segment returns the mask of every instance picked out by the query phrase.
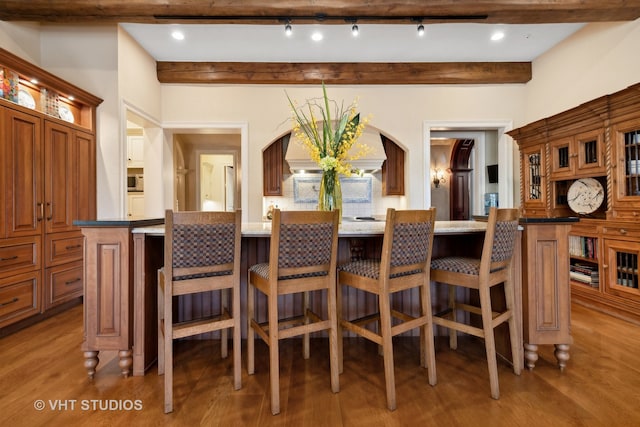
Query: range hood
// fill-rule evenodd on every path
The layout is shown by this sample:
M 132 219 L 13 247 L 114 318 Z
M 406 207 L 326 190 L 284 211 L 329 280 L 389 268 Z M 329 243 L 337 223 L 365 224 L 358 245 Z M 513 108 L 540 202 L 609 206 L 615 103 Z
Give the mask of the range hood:
M 366 155 L 350 162 L 352 167 L 366 172 L 374 172 L 381 169 L 383 163 L 386 159 L 385 152 L 382 143 L 381 135 L 374 129 L 365 128 L 365 130 L 357 141 L 370 147 L 370 149 Z M 292 134 L 288 146 L 285 156 L 287 162 L 292 173 L 315 171 L 320 171 L 320 166 L 311 159 L 306 148 L 301 141 Z M 358 150 L 355 146 L 351 150 Z

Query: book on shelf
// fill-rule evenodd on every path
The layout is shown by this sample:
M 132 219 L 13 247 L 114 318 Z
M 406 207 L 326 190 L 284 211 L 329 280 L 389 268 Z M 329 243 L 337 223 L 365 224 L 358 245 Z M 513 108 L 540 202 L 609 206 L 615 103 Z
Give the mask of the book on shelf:
M 583 264 L 575 263 L 577 264 L 571 264 L 569 273 L 570 279 L 576 281 L 587 284 L 593 287 L 599 287 L 599 273 L 597 265 Z
M 571 256 L 575 256 L 579 257 L 592 259 L 597 260 L 597 252 L 598 254 L 597 245 L 597 238 L 595 237 L 569 235 L 569 252 Z

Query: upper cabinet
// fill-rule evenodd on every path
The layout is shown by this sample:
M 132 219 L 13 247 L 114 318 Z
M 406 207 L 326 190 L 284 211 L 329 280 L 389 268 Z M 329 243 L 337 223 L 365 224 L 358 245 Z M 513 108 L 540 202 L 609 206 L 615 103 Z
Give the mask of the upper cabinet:
M 404 179 L 405 153 L 403 149 L 389 139 L 381 135 L 383 147 L 385 152 L 386 158 L 382 166 L 382 192 L 384 196 L 399 195 L 405 195 Z
M 263 196 L 282 196 L 283 193 L 282 188 L 284 168 L 284 153 L 286 152 L 285 141 L 286 139 L 288 142 L 288 136 L 286 136 L 277 140 L 266 148 L 263 152 Z
M 594 131 L 582 133 L 574 136 L 565 137 L 550 142 L 551 164 L 550 179 L 563 179 L 584 176 L 605 175 L 605 157 L 602 128 Z

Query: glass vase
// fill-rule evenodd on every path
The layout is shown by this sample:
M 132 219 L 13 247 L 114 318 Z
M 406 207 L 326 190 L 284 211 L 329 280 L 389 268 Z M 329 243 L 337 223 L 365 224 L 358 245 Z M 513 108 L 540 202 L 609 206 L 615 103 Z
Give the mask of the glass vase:
M 342 212 L 342 196 L 340 183 L 338 174 L 334 169 L 329 171 L 323 171 L 319 193 L 318 210 L 328 211 L 339 210 Z

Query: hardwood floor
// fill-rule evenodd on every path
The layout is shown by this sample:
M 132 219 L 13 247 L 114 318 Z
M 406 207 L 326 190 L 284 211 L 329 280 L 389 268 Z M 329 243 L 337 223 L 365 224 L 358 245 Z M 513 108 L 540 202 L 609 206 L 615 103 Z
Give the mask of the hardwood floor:
M 640 348 L 640 327 L 575 305 L 572 312 L 572 331 L 575 342 L 571 349 L 571 358 L 563 374 L 557 369 L 552 346 L 540 346 L 540 357 L 534 370 L 515 377 L 507 363 L 499 363 L 501 400 L 490 399 L 487 368 L 481 343 L 461 339 L 458 352 L 449 350 L 444 340 L 438 341 L 436 349 L 438 383 L 434 388 L 428 385 L 426 373 L 418 364 L 418 343 L 414 337 L 396 340 L 395 356 L 398 409 L 392 413 L 386 409 L 382 360 L 375 346 L 361 339 L 353 338 L 346 340 L 344 373 L 340 376 L 341 392 L 335 395 L 331 392 L 329 380 L 328 343 L 326 339 L 314 339 L 310 360 L 302 360 L 300 340 L 284 340 L 281 349 L 281 414 L 275 417 L 270 414 L 267 348 L 260 341 L 256 346 L 256 374 L 249 377 L 243 364 L 243 388 L 233 391 L 231 357 L 221 361 L 218 341 L 193 341 L 177 343 L 174 394 L 174 412 L 164 416 L 162 379 L 154 366 L 144 377 L 121 378 L 115 352 L 103 352 L 94 382 L 87 379 L 80 347 L 82 336 L 82 310 L 80 306 L 0 340 L 0 424 L 8 426 L 127 425 L 287 426 L 567 426 L 640 426 L 640 366 L 638 352 Z M 35 409 L 38 400 L 44 401 L 44 410 Z

